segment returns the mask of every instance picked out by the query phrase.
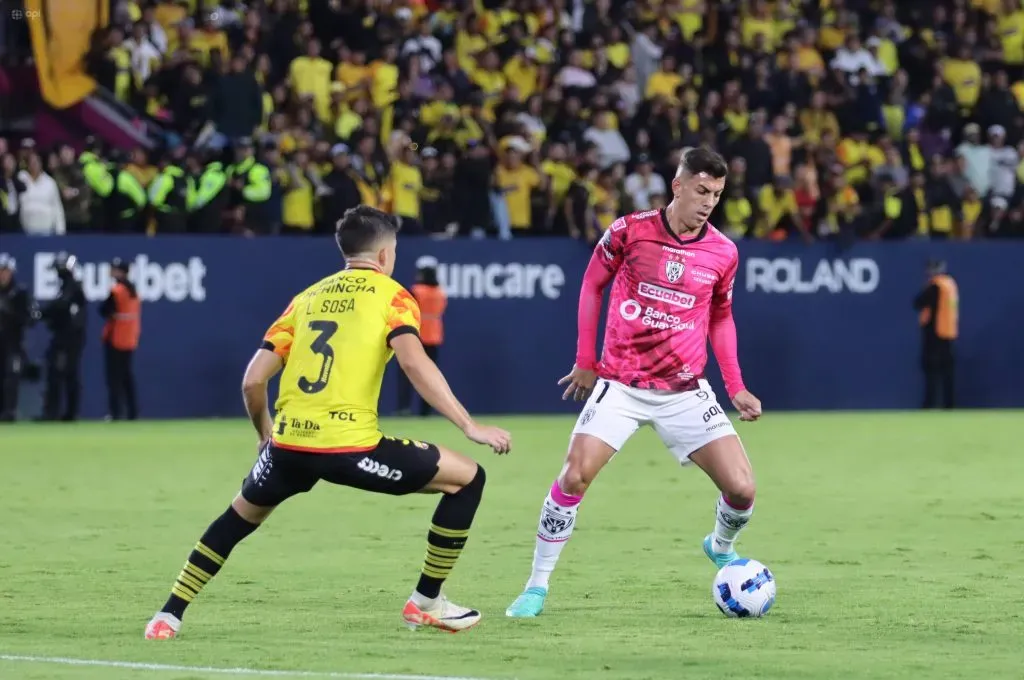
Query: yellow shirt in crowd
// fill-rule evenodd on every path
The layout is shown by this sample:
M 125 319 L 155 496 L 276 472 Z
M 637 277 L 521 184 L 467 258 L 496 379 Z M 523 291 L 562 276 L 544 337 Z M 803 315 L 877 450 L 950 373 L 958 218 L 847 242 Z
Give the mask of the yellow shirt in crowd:
M 531 211 L 531 193 L 533 189 L 540 185 L 541 178 L 534 168 L 526 165 L 522 165 L 513 169 L 499 164 L 496 173 L 496 181 L 504 196 L 508 211 L 510 224 L 513 229 L 528 229 L 532 226 Z
M 1015 65 L 1024 64 L 1024 11 L 1018 10 L 999 18 L 997 24 L 997 30 L 1002 46 L 1004 59 L 1008 64 Z
M 752 16 L 748 16 L 741 20 L 741 36 L 743 45 L 749 48 L 754 47 L 756 36 L 763 35 L 765 47 L 770 50 L 773 49 L 775 40 L 775 27 L 774 22 L 771 18 L 763 19 Z
M 189 49 L 198 52 L 200 56 L 200 62 L 204 67 L 210 65 L 210 53 L 215 50 L 219 50 L 221 54 L 222 63 L 226 63 L 230 55 L 229 46 L 226 34 L 222 31 L 209 32 L 200 30 L 193 33 L 189 42 Z
M 313 228 L 315 222 L 314 213 L 314 193 L 312 183 L 299 170 L 295 173 L 299 177 L 293 178 L 292 173 L 287 171 L 281 171 L 278 176 L 279 183 L 285 191 L 282 200 L 282 221 L 284 225 L 309 230 Z
M 552 194 L 556 204 L 561 204 L 568 192 L 573 182 L 576 178 L 576 171 L 568 164 L 563 162 L 550 160 L 545 160 L 541 166 L 542 172 L 549 178 Z
M 374 106 L 381 109 L 389 106 L 398 99 L 399 70 L 397 65 L 378 61 L 371 65 L 373 77 L 371 96 Z
M 391 213 L 407 218 L 420 219 L 421 215 L 420 194 L 423 184 L 420 168 L 396 160 L 391 167 L 389 186 L 392 205 Z
M 504 78 L 517 89 L 520 102 L 524 102 L 538 90 L 538 68 L 528 60 L 517 56 L 508 62 L 503 69 Z
M 979 99 L 982 77 L 981 70 L 978 64 L 972 60 L 946 59 L 943 65 L 943 76 L 946 82 L 953 88 L 958 104 L 962 107 L 973 108 Z
M 676 101 L 676 90 L 683 84 L 683 80 L 681 76 L 674 72 L 667 72 L 659 70 L 651 75 L 648 80 L 645 91 L 645 98 L 649 99 L 660 96 L 672 101 Z
M 289 69 L 289 75 L 294 89 L 299 96 L 307 96 L 312 95 L 316 106 L 317 113 L 321 120 L 329 120 L 330 89 L 332 66 L 330 62 L 320 56 L 314 58 L 303 56 L 293 60 Z

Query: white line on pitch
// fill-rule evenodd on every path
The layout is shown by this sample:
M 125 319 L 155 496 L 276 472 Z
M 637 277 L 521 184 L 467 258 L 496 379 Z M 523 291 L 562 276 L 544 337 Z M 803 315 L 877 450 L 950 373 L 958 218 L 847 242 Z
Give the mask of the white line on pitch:
M 338 672 L 324 671 L 278 670 L 243 668 L 230 668 L 176 665 L 152 663 L 36 656 L 0 654 L 0 661 L 77 666 L 84 666 L 140 670 L 188 672 L 229 675 L 244 675 L 262 677 L 296 677 L 344 680 L 491 680 L 484 678 L 403 674 Z

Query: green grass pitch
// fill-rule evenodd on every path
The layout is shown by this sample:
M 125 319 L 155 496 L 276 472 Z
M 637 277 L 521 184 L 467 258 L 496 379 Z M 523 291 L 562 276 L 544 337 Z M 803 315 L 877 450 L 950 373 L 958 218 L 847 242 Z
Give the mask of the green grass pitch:
M 0 429 L 0 655 L 138 662 L 175 666 L 306 671 L 355 678 L 359 674 L 406 674 L 528 680 L 721 678 L 825 679 L 838 678 L 1018 678 L 1024 661 L 1024 457 L 1024 414 L 1011 412 L 768 414 L 761 423 L 739 425 L 759 482 L 757 510 L 738 546 L 741 554 L 766 562 L 778 578 L 778 603 L 766 619 L 751 621 L 726 620 L 711 603 L 710 586 L 715 570 L 701 552 L 701 541 L 712 525 L 715 489 L 697 468 L 678 469 L 648 429 L 633 439 L 591 488 L 554 580 L 547 611 L 537 620 L 508 620 L 503 610 L 522 588 L 529 571 L 539 504 L 561 464 L 572 420 L 529 416 L 497 420 L 514 431 L 514 453 L 501 459 L 468 444 L 442 420 L 386 421 L 387 432 L 433 440 L 472 454 L 487 467 L 489 483 L 469 544 L 446 589 L 453 600 L 482 609 L 483 623 L 462 635 L 404 629 L 399 613 L 419 571 L 434 497 L 381 498 L 324 484 L 288 503 L 233 554 L 226 567 L 189 610 L 179 641 L 144 642 L 143 626 L 163 600 L 187 553 L 205 527 L 227 505 L 256 456 L 252 435 L 244 421 L 9 426 Z M 0 679 L 127 680 L 143 677 L 203 680 L 246 676 L 180 668 L 155 670 L 0 660 Z

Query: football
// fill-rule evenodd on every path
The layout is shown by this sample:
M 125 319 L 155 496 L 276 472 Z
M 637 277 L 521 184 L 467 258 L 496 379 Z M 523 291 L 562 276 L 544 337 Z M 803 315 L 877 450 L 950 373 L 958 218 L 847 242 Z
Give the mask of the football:
M 732 562 L 721 568 L 715 577 L 712 589 L 713 600 L 721 612 L 726 616 L 732 618 L 755 618 L 764 616 L 774 604 L 776 597 L 776 583 L 772 572 L 764 565 L 756 560 L 743 558 Z

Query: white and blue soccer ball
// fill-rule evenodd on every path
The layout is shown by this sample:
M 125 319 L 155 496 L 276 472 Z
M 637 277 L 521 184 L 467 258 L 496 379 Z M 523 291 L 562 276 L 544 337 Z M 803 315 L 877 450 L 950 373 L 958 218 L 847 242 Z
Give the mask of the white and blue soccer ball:
M 715 577 L 712 588 L 713 600 L 724 615 L 731 618 L 756 618 L 764 616 L 774 604 L 776 597 L 776 583 L 772 572 L 763 564 L 753 559 L 741 558 L 730 563 L 720 569 Z

